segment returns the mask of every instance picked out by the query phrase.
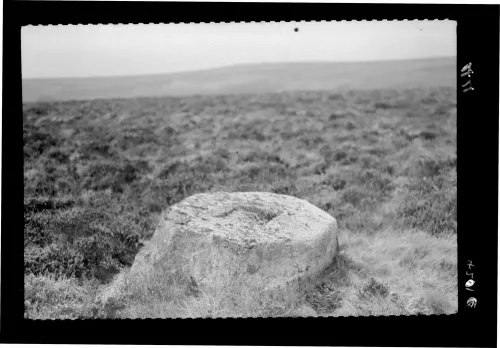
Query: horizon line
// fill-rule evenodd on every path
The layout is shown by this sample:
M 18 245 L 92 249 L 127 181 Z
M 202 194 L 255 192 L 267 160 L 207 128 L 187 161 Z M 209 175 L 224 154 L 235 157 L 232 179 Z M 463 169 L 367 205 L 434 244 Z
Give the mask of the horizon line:
M 164 72 L 140 74 L 122 75 L 102 75 L 80 76 L 42 77 L 34 77 L 22 78 L 22 80 L 59 80 L 82 79 L 98 79 L 121 78 L 148 77 L 166 75 L 171 75 L 193 73 L 199 73 L 225 69 L 249 66 L 268 65 L 282 65 L 305 64 L 345 64 L 368 63 L 378 63 L 404 61 L 417 61 L 453 58 L 457 58 L 457 54 L 453 55 L 412 58 L 382 59 L 341 61 L 320 60 L 316 61 L 279 61 L 239 63 L 229 65 L 217 66 L 209 68 L 205 68 L 192 70 L 187 70 L 172 72 Z

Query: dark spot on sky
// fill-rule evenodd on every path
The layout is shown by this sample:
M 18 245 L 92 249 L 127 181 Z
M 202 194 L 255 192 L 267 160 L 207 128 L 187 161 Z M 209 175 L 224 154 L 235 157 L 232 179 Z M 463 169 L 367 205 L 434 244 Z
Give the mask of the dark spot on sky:
M 297 32 L 300 30 L 297 28 L 295 28 L 294 31 Z

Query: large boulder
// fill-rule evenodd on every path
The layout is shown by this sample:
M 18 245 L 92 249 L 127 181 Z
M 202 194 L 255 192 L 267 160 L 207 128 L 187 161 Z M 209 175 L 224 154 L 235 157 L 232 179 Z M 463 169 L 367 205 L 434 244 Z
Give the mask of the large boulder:
M 201 288 L 209 287 L 216 288 L 229 284 L 240 283 L 264 290 L 282 286 L 304 277 L 316 274 L 330 264 L 338 249 L 337 224 L 335 219 L 327 213 L 304 200 L 289 196 L 263 192 L 245 192 L 225 193 L 220 192 L 193 195 L 165 211 L 152 238 L 137 255 L 128 275 L 128 279 L 144 281 L 159 272 L 163 275 L 177 275 L 194 283 Z

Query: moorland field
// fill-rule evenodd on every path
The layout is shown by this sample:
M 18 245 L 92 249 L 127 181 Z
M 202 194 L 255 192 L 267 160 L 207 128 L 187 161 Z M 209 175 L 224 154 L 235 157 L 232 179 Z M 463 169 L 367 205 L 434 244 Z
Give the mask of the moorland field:
M 172 97 L 155 97 L 23 103 L 24 168 L 24 218 L 25 316 L 29 318 L 67 318 L 140 317 L 378 315 L 445 314 L 457 312 L 457 259 L 456 92 L 454 87 L 423 87 L 332 91 L 293 91 L 273 93 Z M 193 293 L 187 285 L 179 284 L 165 289 L 155 283 L 131 290 L 122 302 L 109 306 L 101 306 L 96 297 L 118 272 L 129 267 L 139 249 L 153 234 L 162 210 L 195 193 L 216 191 L 268 191 L 302 198 L 331 214 L 338 221 L 341 252 L 323 274 L 296 289 L 284 293 L 265 295 L 254 292 Z
M 83 78 L 40 78 L 23 80 L 23 102 L 79 100 L 162 96 L 221 95 L 247 93 L 271 93 L 288 91 L 369 89 L 384 88 L 392 89 L 429 87 L 445 85 L 455 87 L 456 57 L 451 57 L 411 60 L 380 61 L 368 62 L 332 62 L 270 63 L 239 65 L 199 71 L 151 75 Z

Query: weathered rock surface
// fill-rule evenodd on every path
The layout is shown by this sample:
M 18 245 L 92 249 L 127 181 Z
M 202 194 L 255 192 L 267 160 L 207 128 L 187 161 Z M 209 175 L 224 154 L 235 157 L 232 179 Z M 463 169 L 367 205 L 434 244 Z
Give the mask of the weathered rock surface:
M 288 282 L 320 272 L 331 262 L 338 249 L 337 226 L 336 220 L 327 213 L 304 200 L 289 196 L 263 192 L 246 192 L 224 193 L 220 192 L 194 195 L 173 206 L 166 210 L 152 238 L 137 255 L 128 275 L 129 279 L 144 280 L 158 272 L 165 274 L 178 274 L 195 282 L 198 287 L 217 287 L 240 282 L 263 289 L 285 286 Z

